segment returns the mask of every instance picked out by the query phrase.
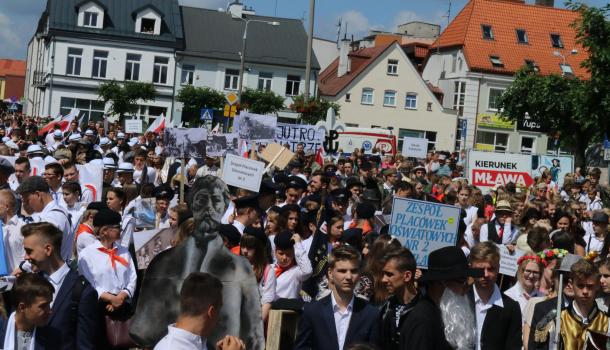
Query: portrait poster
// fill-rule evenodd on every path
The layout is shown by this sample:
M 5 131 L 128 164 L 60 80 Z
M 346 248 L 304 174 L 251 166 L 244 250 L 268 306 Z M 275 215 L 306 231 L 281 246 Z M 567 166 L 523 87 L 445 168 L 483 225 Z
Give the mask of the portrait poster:
M 204 128 L 164 128 L 164 134 L 165 152 L 166 156 L 177 157 L 188 157 L 198 159 L 204 158 L 206 154 L 206 147 L 208 131 Z
M 277 117 L 273 116 L 256 114 L 246 112 L 242 112 L 234 118 L 233 130 L 238 133 L 241 139 L 252 141 L 263 141 L 270 142 L 274 140 L 276 136 Z

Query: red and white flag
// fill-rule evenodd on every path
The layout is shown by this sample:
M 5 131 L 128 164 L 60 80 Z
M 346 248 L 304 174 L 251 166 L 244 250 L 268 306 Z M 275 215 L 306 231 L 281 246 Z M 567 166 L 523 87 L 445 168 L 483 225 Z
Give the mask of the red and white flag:
M 315 156 L 315 162 L 319 164 L 322 168 L 324 165 L 324 149 L 322 145 L 318 148 L 318 149 Z
M 73 108 L 68 115 L 63 117 L 59 115 L 53 120 L 47 124 L 42 128 L 38 132 L 38 136 L 44 136 L 48 132 L 52 131 L 57 123 L 59 125 L 62 132 L 65 132 L 69 130 L 70 124 L 80 114 L 80 110 L 76 108 Z
M 248 152 L 249 151 L 247 142 L 246 140 L 242 140 L 241 142 L 240 153 L 244 158 L 248 158 L 249 157 Z
M 150 132 L 158 134 L 165 128 L 165 118 L 164 114 L 159 115 L 154 121 L 148 128 L 146 131 L 146 133 Z

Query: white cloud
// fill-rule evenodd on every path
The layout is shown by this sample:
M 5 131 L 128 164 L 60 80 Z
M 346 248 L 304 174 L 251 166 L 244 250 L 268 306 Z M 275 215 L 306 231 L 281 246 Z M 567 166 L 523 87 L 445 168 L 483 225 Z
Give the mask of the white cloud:
M 337 23 L 340 19 L 343 26 L 342 29 L 342 36 L 347 25 L 347 35 L 354 34 L 362 34 L 367 32 L 374 27 L 370 23 L 367 17 L 364 16 L 361 12 L 353 10 L 349 10 L 351 11 L 344 12 L 337 16 L 336 19 Z
M 0 52 L 3 52 L 2 56 L 12 58 L 23 58 L 25 53 L 25 48 L 27 44 L 28 40 L 22 32 L 20 37 L 20 31 L 5 14 L 0 13 Z

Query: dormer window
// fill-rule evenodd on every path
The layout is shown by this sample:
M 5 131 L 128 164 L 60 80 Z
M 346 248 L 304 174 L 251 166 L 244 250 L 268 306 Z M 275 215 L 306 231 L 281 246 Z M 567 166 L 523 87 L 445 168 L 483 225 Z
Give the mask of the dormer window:
M 102 3 L 96 0 L 86 0 L 77 4 L 75 8 L 78 14 L 78 26 L 88 28 L 92 28 L 103 29 L 104 15 L 107 9 Z
M 86 11 L 85 13 L 84 11 L 84 20 L 83 25 L 87 27 L 97 27 L 97 22 L 98 14 L 95 12 Z
M 492 64 L 493 67 L 500 68 L 504 67 L 504 65 L 502 61 L 499 56 L 490 56 L 490 60 Z
M 155 19 L 147 18 L 142 18 L 141 22 L 140 31 L 141 33 L 154 34 L 155 24 Z
M 564 47 L 560 34 L 551 34 L 550 36 L 551 38 L 552 46 L 555 48 L 562 48 Z
M 492 40 L 494 39 L 493 31 L 491 25 L 483 25 L 481 26 L 482 30 L 482 35 L 483 39 Z
M 135 20 L 135 32 L 144 34 L 153 35 L 161 35 L 161 25 L 163 14 L 155 6 L 151 5 L 147 5 L 134 11 L 132 14 Z

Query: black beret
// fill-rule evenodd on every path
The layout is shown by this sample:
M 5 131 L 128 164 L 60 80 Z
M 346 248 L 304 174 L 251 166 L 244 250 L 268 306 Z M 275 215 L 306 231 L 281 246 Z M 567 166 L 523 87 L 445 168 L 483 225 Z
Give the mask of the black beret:
M 249 235 L 253 236 L 258 239 L 262 242 L 264 246 L 266 246 L 268 241 L 268 238 L 264 232 L 263 229 L 249 226 L 244 229 L 244 235 Z
M 380 201 L 381 199 L 378 189 L 367 188 L 363 193 L 362 195 L 362 199 L 370 201 Z
M 289 167 L 294 168 L 301 168 L 303 167 L 303 163 L 297 158 L 298 159 L 293 160 L 289 163 Z
M 43 192 L 49 192 L 49 186 L 45 180 L 40 176 L 31 176 L 21 182 L 16 192 L 19 194 L 30 193 L 38 191 Z
M 301 212 L 301 208 L 299 205 L 295 204 L 287 204 L 282 207 L 281 206 L 280 213 L 282 214 L 286 213 L 290 211 L 296 211 L 297 213 Z
M 5 175 L 10 175 L 14 173 L 15 171 L 14 167 L 13 166 L 8 160 L 4 158 L 0 158 L 0 172 L 7 174 Z
M 286 185 L 286 189 L 292 188 L 297 189 L 306 190 L 307 188 L 307 182 L 300 177 L 298 176 L 291 176 L 288 178 L 288 182 Z
M 274 241 L 276 249 L 280 249 L 285 250 L 293 248 L 294 244 L 294 240 L 292 238 L 292 234 L 288 231 L 284 231 L 279 233 L 275 236 Z
M 282 173 L 276 173 L 273 178 L 273 182 L 277 185 L 282 184 L 286 184 L 289 180 L 288 181 L 289 177 L 286 174 Z
M 370 219 L 374 217 L 375 212 L 375 208 L 371 203 L 365 202 L 361 202 L 363 203 L 358 203 L 356 210 L 357 218 L 360 219 Z
M 352 228 L 344 231 L 343 235 L 341 237 L 341 242 L 348 244 L 354 247 L 359 250 L 361 250 L 362 246 L 363 237 L 363 233 L 362 229 L 358 228 Z
M 347 204 L 351 195 L 351 194 L 347 189 L 339 188 L 331 191 L 330 194 L 332 198 L 333 201 L 342 204 Z
M 317 194 L 312 194 L 306 197 L 305 198 L 303 203 L 304 203 L 308 201 L 314 202 L 320 204 L 321 204 L 322 199 L 320 194 L 316 193 Z
M 363 161 L 359 169 L 365 171 L 371 170 L 372 168 L 372 167 L 371 163 L 367 161 Z
M 166 199 L 171 200 L 174 196 L 174 192 L 170 186 L 164 184 L 155 188 L 154 195 L 155 199 Z
M 93 222 L 93 227 L 98 227 L 116 225 L 120 225 L 122 218 L 120 214 L 112 210 L 108 209 L 100 209 L 94 217 Z
M 279 186 L 272 181 L 270 180 L 263 180 L 260 185 L 259 192 L 261 194 L 275 194 Z
M 260 211 L 261 210 L 258 203 L 259 195 L 257 194 L 255 195 L 251 195 L 242 197 L 234 200 L 235 206 L 236 209 L 247 208 L 253 208 Z
M 226 239 L 230 246 L 232 247 L 236 246 L 240 244 L 241 236 L 241 235 L 238 229 L 234 226 L 230 224 L 221 224 L 218 229 L 219 233 L 222 237 Z
M 109 209 L 106 203 L 107 202 L 93 202 L 89 203 L 86 209 L 89 210 L 98 210 Z

